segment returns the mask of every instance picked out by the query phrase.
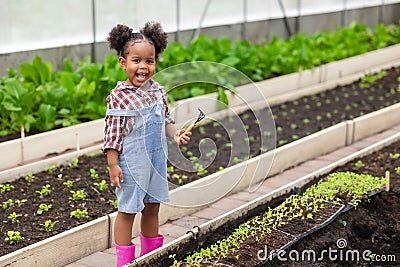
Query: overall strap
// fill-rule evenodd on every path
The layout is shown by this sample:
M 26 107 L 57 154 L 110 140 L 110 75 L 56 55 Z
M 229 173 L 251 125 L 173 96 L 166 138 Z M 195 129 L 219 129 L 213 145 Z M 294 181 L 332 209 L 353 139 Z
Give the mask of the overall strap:
M 107 109 L 106 114 L 106 115 L 117 116 L 137 116 L 141 113 L 139 111 L 135 110 L 129 110 L 111 109 Z

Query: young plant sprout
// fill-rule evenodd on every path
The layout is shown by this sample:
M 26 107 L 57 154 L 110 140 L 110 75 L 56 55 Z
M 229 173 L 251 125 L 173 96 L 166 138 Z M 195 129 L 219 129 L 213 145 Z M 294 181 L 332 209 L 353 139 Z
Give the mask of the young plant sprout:
M 52 204 L 48 204 L 42 203 L 40 204 L 39 205 L 39 209 L 38 207 L 37 214 L 40 215 L 44 213 L 42 212 L 46 212 L 48 211 L 52 208 Z
M 98 187 L 100 191 L 103 191 L 107 189 L 108 187 L 108 182 L 107 184 L 106 180 L 103 179 L 100 183 L 95 182 L 94 185 Z
M 99 175 L 98 174 L 94 168 L 90 168 L 90 176 L 94 179 L 100 178 L 99 177 Z
M 72 196 L 68 198 L 71 200 L 77 201 L 81 200 L 85 200 L 86 196 L 85 191 L 83 188 L 82 190 L 72 191 L 69 192 L 73 195 Z
M 89 218 L 89 216 L 87 210 L 87 209 L 82 210 L 78 209 L 77 209 L 73 211 L 71 211 L 70 216 L 71 217 L 72 217 L 79 220 Z
M 31 173 L 29 173 L 29 174 L 25 176 L 25 180 L 30 183 L 34 180 L 35 176 Z
M 42 186 L 42 189 L 35 192 L 39 194 L 40 198 L 44 198 L 42 197 L 49 195 L 51 192 L 50 185 L 48 184 L 44 185 L 46 186 Z
M 54 221 L 53 223 L 53 221 L 49 219 L 50 220 L 46 220 L 44 224 L 40 224 L 44 229 L 47 232 L 51 232 L 54 228 L 56 223 L 57 225 L 58 221 Z
M 6 183 L 8 184 L 0 184 L 0 194 L 3 194 L 10 191 L 15 188 L 13 185 Z
M 71 169 L 79 167 L 78 166 L 79 159 L 77 158 L 75 159 L 71 162 L 68 164 L 68 167 Z
M 73 186 L 74 182 L 74 180 L 69 179 L 65 182 L 63 182 L 63 186 L 64 184 L 67 188 L 71 188 Z
M 5 238 L 5 242 L 7 242 L 12 245 L 13 244 L 15 244 L 23 240 L 24 239 L 21 235 L 19 231 L 7 231 L 7 237 Z

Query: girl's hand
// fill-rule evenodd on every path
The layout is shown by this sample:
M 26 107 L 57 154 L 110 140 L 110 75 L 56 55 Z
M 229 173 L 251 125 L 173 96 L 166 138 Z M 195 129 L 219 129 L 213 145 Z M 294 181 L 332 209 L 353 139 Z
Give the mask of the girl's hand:
M 191 131 L 187 131 L 184 129 L 180 129 L 182 130 L 178 130 L 175 132 L 174 139 L 178 144 L 179 145 L 186 145 L 190 140 L 190 136 L 192 135 Z
M 121 188 L 120 182 L 123 182 L 123 179 L 122 170 L 118 164 L 115 164 L 110 166 L 110 178 L 111 182 L 115 187 L 120 188 Z

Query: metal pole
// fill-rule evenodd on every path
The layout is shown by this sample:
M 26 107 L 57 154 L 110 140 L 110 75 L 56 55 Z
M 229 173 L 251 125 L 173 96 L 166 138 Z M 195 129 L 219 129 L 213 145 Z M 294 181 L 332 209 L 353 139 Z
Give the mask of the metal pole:
M 96 51 L 95 47 L 96 41 L 96 24 L 95 7 L 95 0 L 92 0 L 92 25 L 93 37 L 93 41 L 91 45 L 91 60 L 93 63 L 96 62 Z
M 243 0 L 243 21 L 241 25 L 241 39 L 242 41 L 245 40 L 246 36 L 246 31 L 247 15 L 247 0 Z
M 200 34 L 200 30 L 202 26 L 202 24 L 204 20 L 208 9 L 211 2 L 211 0 L 208 0 L 206 4 L 200 19 L 199 24 L 196 30 L 193 32 L 192 37 L 191 39 L 193 40 L 195 38 Z
M 384 0 L 381 0 L 381 5 L 379 9 L 379 22 L 383 23 L 383 18 L 384 18 L 383 14 L 383 10 L 384 6 L 385 5 Z
M 283 14 L 283 18 L 285 26 L 287 32 L 289 37 L 292 36 L 292 32 L 290 28 L 290 26 L 288 22 L 288 19 L 286 15 L 284 6 L 281 0 L 278 0 L 279 5 L 282 13 Z
M 346 27 L 347 21 L 347 0 L 343 0 L 343 9 L 341 15 L 341 25 L 342 27 Z
M 176 0 L 176 29 L 175 38 L 175 42 L 179 42 L 180 28 L 180 0 Z
M 298 14 L 296 18 L 295 31 L 297 34 L 300 30 L 300 25 L 301 9 L 301 0 L 297 0 L 297 14 Z

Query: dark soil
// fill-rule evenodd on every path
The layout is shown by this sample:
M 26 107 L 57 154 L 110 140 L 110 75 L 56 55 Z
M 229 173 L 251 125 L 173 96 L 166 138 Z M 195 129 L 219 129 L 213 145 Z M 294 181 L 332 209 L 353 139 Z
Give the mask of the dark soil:
M 391 105 L 400 102 L 399 79 L 400 68 L 393 68 L 386 71 L 386 75 L 374 82 L 359 81 L 350 85 L 342 86 L 316 95 L 304 97 L 297 100 L 285 103 L 271 108 L 277 129 L 276 142 L 273 137 L 275 126 L 272 122 L 264 127 L 264 123 L 255 120 L 255 114 L 251 111 L 247 111 L 240 115 L 240 120 L 230 118 L 195 128 L 191 142 L 186 146 L 181 147 L 179 153 L 173 145 L 170 146 L 170 167 L 177 163 L 169 175 L 172 188 L 185 184 L 254 156 L 266 151 L 293 141 L 338 123 Z M 115 199 L 114 189 L 109 186 L 106 190 L 100 191 L 93 183 L 100 183 L 103 179 L 108 182 L 108 175 L 106 167 L 106 160 L 104 155 L 79 157 L 78 167 L 58 166 L 52 173 L 46 172 L 37 173 L 33 182 L 29 183 L 22 177 L 11 183 L 14 187 L 11 191 L 0 194 L 0 204 L 9 200 L 28 200 L 19 207 L 0 209 L 1 215 L 0 229 L 1 239 L 0 256 L 11 252 L 104 215 L 116 210 L 109 201 Z M 17 244 L 10 245 L 3 240 L 9 230 L 19 231 L 25 239 Z M 88 210 L 89 218 L 78 220 L 70 217 L 70 212 L 78 208 Z M 70 190 L 76 191 L 85 189 L 86 200 L 72 201 Z M 45 232 L 40 225 L 49 219 L 58 221 L 53 231 Z M 41 215 L 36 215 L 39 203 L 52 204 L 52 208 Z M 40 198 L 36 191 L 40 191 L 45 184 L 50 184 L 51 194 Z M 200 147 L 205 147 L 202 155 L 199 150 L 199 142 L 203 140 L 213 140 L 216 147 L 215 151 L 206 141 Z M 18 217 L 19 222 L 12 224 L 8 217 L 13 211 L 23 216 Z M 74 186 L 69 188 L 62 184 L 69 179 L 75 180 Z M 90 175 L 91 167 L 99 174 L 99 178 L 93 179 Z M 184 161 L 179 155 L 184 155 L 189 160 Z
M 264 266 L 400 266 L 400 213 L 400 173 L 396 171 L 400 164 L 400 156 L 396 160 L 390 156 L 400 152 L 400 140 L 393 144 L 365 157 L 358 158 L 332 171 L 347 171 L 382 176 L 388 170 L 391 174 L 391 190 L 387 192 L 383 190 L 372 196 L 369 200 L 365 199 L 357 207 L 341 213 L 338 217 L 325 227 L 311 231 L 309 236 L 300 234 L 310 229 L 310 226 L 302 225 L 298 227 L 294 225 L 283 226 L 280 231 L 276 231 L 275 235 L 268 235 L 257 243 L 255 239 L 246 240 L 244 247 L 234 255 L 229 255 L 226 259 L 222 259 L 213 265 L 206 266 L 229 266 L 233 267 Z M 274 207 L 281 202 L 282 198 L 257 208 L 259 212 L 245 215 L 234 221 L 230 221 L 225 225 L 210 233 L 206 233 L 195 241 L 184 245 L 183 250 L 171 251 L 169 255 L 176 254 L 176 259 L 181 260 L 202 248 L 206 248 L 231 234 L 233 230 L 249 220 L 254 216 L 262 216 L 269 207 Z M 258 260 L 257 253 L 262 249 L 261 257 L 272 256 L 271 252 L 294 240 L 293 236 L 289 236 L 287 232 L 296 235 L 300 235 L 301 239 L 285 249 L 285 254 L 280 253 L 271 260 Z M 166 254 L 151 262 L 152 266 L 171 266 L 172 262 Z M 314 250 L 316 258 L 309 258 L 307 253 L 302 259 L 302 253 L 307 250 Z M 377 255 L 374 261 L 370 261 L 368 256 L 363 257 L 363 252 Z M 359 254 L 359 260 L 350 254 L 357 250 Z M 363 164 L 360 168 L 355 166 L 360 159 Z M 235 255 L 239 255 L 239 261 L 233 259 Z M 329 217 L 330 213 L 326 211 L 325 218 Z M 315 183 L 326 175 L 311 183 Z M 387 259 L 383 263 L 382 259 Z
M 361 256 L 359 262 L 348 256 L 347 261 L 345 255 L 340 260 L 339 253 L 337 260 L 332 260 L 334 257 L 329 258 L 327 253 L 322 261 L 309 261 L 305 260 L 293 261 L 289 260 L 286 262 L 276 259 L 265 266 L 376 266 L 399 266 L 400 262 L 400 215 L 398 211 L 400 210 L 400 174 L 394 169 L 400 166 L 400 158 L 396 159 L 391 159 L 390 154 L 400 153 L 400 141 L 392 145 L 361 159 L 363 166 L 358 168 L 354 165 L 360 159 L 356 159 L 342 167 L 337 168 L 335 171 L 350 171 L 378 176 L 383 176 L 385 171 L 389 170 L 391 174 L 391 190 L 388 192 L 385 191 L 372 197 L 370 202 L 364 202 L 356 208 L 342 214 L 332 223 L 327 227 L 305 238 L 288 249 L 287 252 L 291 250 L 301 251 L 305 249 L 312 249 L 316 251 L 316 255 L 322 255 L 322 250 L 338 250 L 337 243 L 339 239 L 345 239 L 348 245 L 341 250 L 358 250 L 360 254 L 364 251 L 368 250 L 380 257 L 381 261 L 377 261 L 371 262 L 367 260 L 363 260 Z M 395 261 L 391 257 L 395 255 Z M 386 261 L 382 260 L 386 257 Z

